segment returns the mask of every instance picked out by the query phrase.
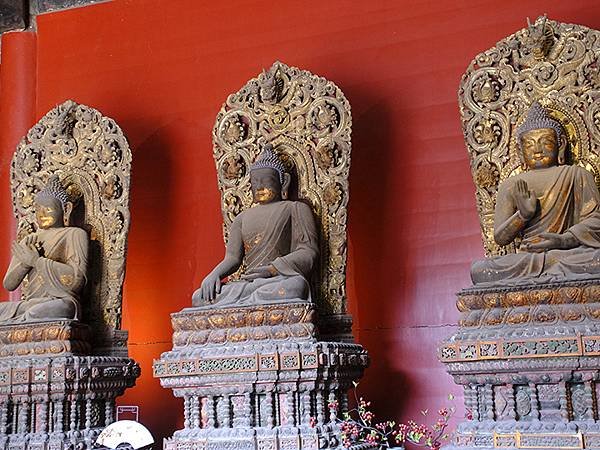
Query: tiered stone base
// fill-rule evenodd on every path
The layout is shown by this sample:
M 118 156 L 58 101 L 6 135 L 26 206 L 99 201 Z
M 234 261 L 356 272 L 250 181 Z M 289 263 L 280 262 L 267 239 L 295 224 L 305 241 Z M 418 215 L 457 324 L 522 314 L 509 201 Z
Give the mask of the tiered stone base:
M 465 407 L 472 418 L 459 425 L 455 441 L 446 450 L 461 449 L 600 449 L 600 417 L 598 404 L 600 390 L 600 279 L 586 282 L 520 286 L 511 288 L 478 290 L 472 288 L 459 293 L 459 309 L 463 312 L 458 331 L 440 346 L 439 355 L 457 384 L 464 386 Z
M 77 355 L 90 353 L 90 327 L 79 322 L 71 320 L 58 320 L 49 322 L 39 322 L 0 326 L 0 357 L 22 356 L 29 355 L 33 356 L 42 355 L 57 355 L 67 353 Z
M 325 448 L 336 448 L 340 445 L 339 432 L 329 411 L 328 402 L 336 400 L 344 407 L 346 403 L 346 392 L 361 376 L 368 363 L 366 351 L 360 345 L 317 341 L 314 330 L 312 304 L 298 303 L 204 311 L 188 309 L 173 315 L 174 348 L 154 363 L 154 375 L 159 378 L 163 387 L 173 389 L 175 396 L 184 398 L 184 427 L 164 442 L 165 449 L 193 449 L 303 450 Z M 224 336 L 216 341 L 209 337 Z
M 139 366 L 128 357 L 85 356 L 72 351 L 89 349 L 90 345 L 85 339 L 88 328 L 74 321 L 58 321 L 9 326 L 0 326 L 0 337 L 3 345 L 11 349 L 10 356 L 0 356 L 0 449 L 13 450 L 21 449 L 52 450 L 92 448 L 96 438 L 106 425 L 114 422 L 115 398 L 123 393 L 126 388 L 133 386 L 140 372 Z

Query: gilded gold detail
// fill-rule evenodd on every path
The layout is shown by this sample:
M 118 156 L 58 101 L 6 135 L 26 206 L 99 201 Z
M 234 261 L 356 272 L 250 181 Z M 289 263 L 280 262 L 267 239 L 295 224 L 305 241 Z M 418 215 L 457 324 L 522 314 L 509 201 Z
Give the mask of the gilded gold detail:
M 584 317 L 583 311 L 579 308 L 569 307 L 565 307 L 561 309 L 561 318 L 566 321 L 579 321 L 583 319 Z
M 0 326 L 0 357 L 19 355 L 37 354 L 35 355 L 62 353 L 71 349 L 84 353 L 90 350 L 89 340 L 91 336 L 90 327 L 79 322 L 58 320 L 58 321 L 9 325 Z
M 303 303 L 298 306 L 291 304 L 285 309 L 275 306 L 265 305 L 241 308 L 224 308 L 217 314 L 212 311 L 198 311 L 173 314 L 172 325 L 175 332 L 204 330 L 215 329 L 252 327 L 257 326 L 282 324 L 311 323 L 313 310 L 313 306 Z
M 510 292 L 506 294 L 505 299 L 505 303 L 501 306 L 523 306 L 529 304 L 529 296 L 527 291 L 519 291 L 515 292 Z
M 571 303 L 578 302 L 580 298 L 581 293 L 581 289 L 574 287 L 570 287 L 566 288 L 562 288 L 558 290 L 558 295 L 554 297 L 554 303 Z
M 534 322 L 545 323 L 552 322 L 557 319 L 557 315 L 552 308 L 537 308 L 534 313 Z
M 224 327 L 226 324 L 226 320 L 224 316 L 219 314 L 214 314 L 209 317 L 209 320 L 214 327 L 220 328 Z
M 527 309 L 525 310 L 513 310 L 508 313 L 506 320 L 507 323 L 514 324 L 518 324 L 525 323 L 529 322 L 530 318 L 529 310 Z
M 531 304 L 547 304 L 552 302 L 553 294 L 551 290 L 535 290 L 530 293 L 531 299 Z
M 66 275 L 66 274 L 60 276 L 60 282 L 65 286 L 71 286 L 73 282 L 73 277 L 70 275 Z
M 474 177 L 477 185 L 486 188 L 491 188 L 497 186 L 499 179 L 499 172 L 497 168 L 494 164 L 489 163 L 488 161 L 484 161 L 475 171 Z
M 259 326 L 263 324 L 265 320 L 265 311 L 263 310 L 259 310 L 257 311 L 252 311 L 250 314 L 250 320 L 248 325 L 251 326 Z
M 585 309 L 588 315 L 595 319 L 600 319 L 600 305 L 596 304 L 592 305 L 588 305 Z
M 269 314 L 269 324 L 271 325 L 275 325 L 279 324 L 283 322 L 284 315 L 284 311 L 280 310 L 271 310 Z

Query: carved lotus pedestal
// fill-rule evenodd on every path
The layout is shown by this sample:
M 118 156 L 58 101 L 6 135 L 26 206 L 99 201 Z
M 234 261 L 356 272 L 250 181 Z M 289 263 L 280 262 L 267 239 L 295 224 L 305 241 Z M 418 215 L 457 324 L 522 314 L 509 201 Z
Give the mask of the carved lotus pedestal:
M 328 407 L 328 401 L 338 400 L 343 407 L 346 403 L 346 392 L 361 376 L 368 363 L 366 351 L 358 344 L 318 341 L 313 321 L 314 311 L 310 302 L 212 310 L 185 309 L 172 315 L 174 348 L 154 362 L 154 376 L 159 378 L 163 387 L 173 389 L 174 395 L 184 399 L 184 427 L 163 443 L 167 450 L 195 449 L 302 450 L 325 448 L 336 448 L 340 445 L 338 429 Z
M 104 427 L 114 421 L 115 398 L 133 385 L 140 372 L 139 366 L 131 359 L 123 356 L 90 356 L 90 328 L 80 322 L 69 320 L 59 320 L 48 322 L 28 323 L 0 326 L 0 449 L 21 449 L 52 450 L 92 448 L 95 440 Z
M 465 407 L 473 418 L 459 425 L 455 442 L 446 449 L 507 449 L 511 448 L 538 449 L 600 449 L 600 417 L 598 403 L 600 396 L 600 278 L 583 282 L 524 286 L 502 289 L 466 289 L 458 294 L 458 308 L 462 312 L 458 332 L 440 346 L 439 356 L 456 383 L 464 386 Z

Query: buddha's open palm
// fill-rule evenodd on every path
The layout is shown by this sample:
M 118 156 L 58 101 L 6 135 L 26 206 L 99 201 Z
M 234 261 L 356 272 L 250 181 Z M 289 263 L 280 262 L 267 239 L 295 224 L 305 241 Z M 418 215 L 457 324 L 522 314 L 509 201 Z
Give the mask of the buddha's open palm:
M 533 252 L 541 252 L 556 249 L 570 249 L 580 245 L 578 240 L 570 231 L 565 233 L 541 233 L 538 242 L 532 243 L 525 245 L 525 250 Z
M 537 207 L 537 199 L 535 195 L 529 190 L 527 183 L 523 180 L 518 180 L 514 187 L 513 194 L 519 211 L 521 216 L 526 220 L 530 220 L 535 214 Z

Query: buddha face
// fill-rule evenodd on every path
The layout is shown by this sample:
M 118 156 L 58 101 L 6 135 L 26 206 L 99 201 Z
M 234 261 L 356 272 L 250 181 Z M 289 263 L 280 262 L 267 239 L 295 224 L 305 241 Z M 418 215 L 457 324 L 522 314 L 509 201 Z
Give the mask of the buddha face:
M 56 199 L 45 197 L 36 197 L 35 209 L 37 222 L 40 229 L 45 229 L 62 227 L 64 224 L 64 212 L 61 203 Z
M 524 161 L 528 169 L 540 169 L 558 165 L 559 148 L 555 131 L 550 128 L 542 128 L 529 131 L 525 133 L 521 136 L 521 148 L 523 155 Z
M 250 179 L 254 202 L 261 204 L 264 204 L 279 200 L 281 199 L 281 185 L 279 177 L 279 173 L 275 170 L 268 168 L 253 169 L 250 174 Z

